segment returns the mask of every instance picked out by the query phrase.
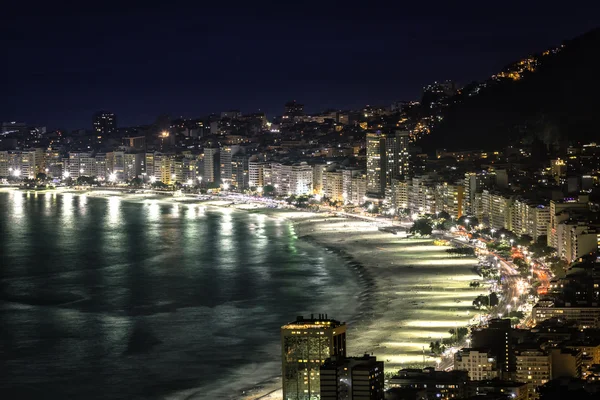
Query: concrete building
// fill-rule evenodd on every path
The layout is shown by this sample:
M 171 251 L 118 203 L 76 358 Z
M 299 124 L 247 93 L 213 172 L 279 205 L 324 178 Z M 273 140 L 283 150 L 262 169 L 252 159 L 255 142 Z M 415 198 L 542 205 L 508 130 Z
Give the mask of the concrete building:
M 401 369 L 398 374 L 389 379 L 388 384 L 390 388 L 400 388 L 421 389 L 425 390 L 428 399 L 450 400 L 465 397 L 467 391 L 468 373 L 465 371 L 436 371 L 433 367 L 429 367 L 422 370 L 418 369 Z
M 253 188 L 257 188 L 262 187 L 266 184 L 264 180 L 264 162 L 253 160 L 248 162 L 249 187 Z
M 580 329 L 591 328 L 600 328 L 600 308 L 597 303 L 592 303 L 585 305 L 577 304 L 577 305 L 567 302 L 563 304 L 550 300 L 541 300 L 532 308 L 532 317 L 534 324 L 553 318 L 557 318 L 569 321 L 576 321 Z
M 502 377 L 508 377 L 515 369 L 515 363 L 513 349 L 511 323 L 509 319 L 492 319 L 486 328 L 472 331 L 472 342 L 474 348 L 484 348 L 489 349 L 491 355 L 496 358 L 497 367 L 501 371 Z
M 589 209 L 589 197 L 586 195 L 580 195 L 577 197 L 569 197 L 559 201 L 554 200 L 550 201 L 550 220 L 548 226 L 548 231 L 547 235 L 548 239 L 548 246 L 557 249 L 558 247 L 558 225 L 569 218 L 569 213 L 572 211 L 585 211 Z
M 239 190 L 247 189 L 249 186 L 249 177 L 248 156 L 241 154 L 237 154 L 232 157 L 232 172 L 231 181 L 234 186 Z
M 438 186 L 437 197 L 436 212 L 446 211 L 451 216 L 456 219 L 460 218 L 463 214 L 464 190 L 464 186 L 459 184 L 449 184 L 445 182 Z
M 282 355 L 282 377 L 283 399 L 288 400 L 307 400 L 318 399 L 320 395 L 320 385 L 321 381 L 320 370 L 321 365 L 325 363 L 326 358 L 335 357 L 346 358 L 346 324 L 335 320 L 328 319 L 326 315 L 319 315 L 317 319 L 312 316 L 308 319 L 300 316 L 294 321 L 281 327 Z
M 205 147 L 204 150 L 204 163 L 203 182 L 219 183 L 221 174 L 220 171 L 220 149 L 217 147 Z
M 314 164 L 313 167 L 313 189 L 314 193 L 323 196 L 323 174 L 327 168 L 327 164 Z
M 506 398 L 512 400 L 529 400 L 529 395 L 528 384 L 526 383 L 493 379 L 495 380 L 472 381 L 468 383 L 468 392 L 469 398 L 475 397 L 485 399 L 487 395 L 493 398 Z
M 396 131 L 392 133 L 384 133 L 379 131 L 367 134 L 366 154 L 367 156 L 367 192 L 372 196 L 383 198 L 387 186 L 391 184 L 391 179 L 406 177 L 409 172 L 409 133 L 404 131 Z
M 340 399 L 355 400 L 384 400 L 384 366 L 382 361 L 377 361 L 375 357 L 366 355 L 362 357 L 348 357 L 346 358 L 334 357 L 327 359 L 320 369 L 320 375 L 321 379 L 320 386 L 320 400 L 336 400 Z
M 515 380 L 518 382 L 524 382 L 528 384 L 529 396 L 530 399 L 538 399 L 536 388 L 548 382 L 552 377 L 552 356 L 547 352 L 535 347 L 525 347 L 515 351 L 516 361 L 516 373 Z
M 454 369 L 467 371 L 470 379 L 479 381 L 482 380 L 491 380 L 499 377 L 499 371 L 497 366 L 496 359 L 491 353 L 489 349 L 462 348 L 454 356 Z
M 326 171 L 322 173 L 322 183 L 323 187 L 322 192 L 324 197 L 333 201 L 344 202 L 344 193 L 343 176 L 342 171 Z

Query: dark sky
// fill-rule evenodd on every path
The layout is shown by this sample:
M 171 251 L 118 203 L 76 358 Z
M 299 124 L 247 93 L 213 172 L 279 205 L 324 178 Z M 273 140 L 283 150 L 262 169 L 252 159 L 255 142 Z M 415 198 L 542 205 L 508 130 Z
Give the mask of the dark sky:
M 460 2 L 416 2 L 421 6 L 408 6 L 406 2 L 304 2 L 296 0 L 275 2 L 197 1 L 191 5 L 171 1 L 155 7 L 150 0 L 140 6 L 98 1 L 82 1 L 63 6 L 59 1 L 33 5 L 25 2 L 3 8 L 0 29 L 1 56 L 0 121 L 15 120 L 56 128 L 90 128 L 92 112 L 103 108 L 117 113 L 120 126 L 149 123 L 160 113 L 193 117 L 234 108 L 247 112 L 263 110 L 270 116 L 282 113 L 282 104 L 291 98 L 305 103 L 307 111 L 312 112 L 328 107 L 349 108 L 370 104 L 388 104 L 395 100 L 419 99 L 422 86 L 435 80 L 453 79 L 462 84 L 488 77 L 510 62 L 530 53 L 539 51 L 597 27 L 600 5 L 578 8 L 571 1 L 553 9 L 548 2 L 524 5 L 531 2 L 479 2 L 477 7 L 461 9 Z

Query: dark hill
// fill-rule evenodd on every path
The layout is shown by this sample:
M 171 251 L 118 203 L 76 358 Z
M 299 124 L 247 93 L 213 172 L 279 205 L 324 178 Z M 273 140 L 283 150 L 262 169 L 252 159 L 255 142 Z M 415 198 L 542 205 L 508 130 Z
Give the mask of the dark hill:
M 543 55 L 536 55 L 537 65 L 534 71 L 524 71 L 518 80 L 507 78 L 497 80 L 489 79 L 477 94 L 468 91 L 468 87 L 453 98 L 453 102 L 444 112 L 444 118 L 420 144 L 425 150 L 432 151 L 437 148 L 458 149 L 498 149 L 520 141 L 531 142 L 536 136 L 549 146 L 564 145 L 568 142 L 587 142 L 600 139 L 598 120 L 600 113 L 600 28 L 566 42 L 558 51 Z

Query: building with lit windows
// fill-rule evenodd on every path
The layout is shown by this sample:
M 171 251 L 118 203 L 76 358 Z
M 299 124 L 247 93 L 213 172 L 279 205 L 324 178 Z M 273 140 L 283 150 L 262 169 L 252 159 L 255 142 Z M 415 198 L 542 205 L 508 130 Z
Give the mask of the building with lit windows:
M 384 133 L 379 131 L 367 134 L 366 152 L 367 160 L 367 191 L 370 196 L 383 198 L 386 187 L 390 185 L 393 178 L 402 178 L 407 176 L 409 171 L 409 132 L 399 130 L 392 133 Z
M 497 369 L 501 371 L 502 377 L 508 378 L 515 369 L 515 365 L 513 348 L 511 323 L 510 319 L 492 319 L 486 328 L 477 329 L 472 332 L 472 343 L 474 348 L 484 348 L 489 349 L 490 355 L 496 359 Z
M 266 184 L 264 180 L 264 170 L 265 164 L 262 162 L 253 160 L 248 162 L 249 187 L 253 188 L 257 188 L 262 187 Z
M 327 359 L 320 369 L 320 375 L 321 379 L 320 386 L 320 400 L 336 400 L 340 399 L 359 400 L 384 400 L 384 366 L 382 361 L 377 361 L 375 357 L 366 355 L 362 357 L 332 357 Z
M 428 399 L 452 400 L 465 397 L 467 390 L 467 384 L 469 380 L 468 373 L 464 371 L 455 370 L 451 371 L 436 371 L 434 367 L 429 367 L 422 370 L 418 369 L 401 369 L 398 374 L 389 379 L 388 383 L 390 388 L 412 389 L 421 389 L 425 391 Z
M 203 182 L 214 182 L 219 183 L 220 177 L 220 149 L 217 147 L 205 147 L 204 150 L 204 165 Z
M 469 398 L 479 397 L 480 395 L 484 399 L 488 396 L 492 398 L 497 398 L 513 400 L 529 400 L 529 395 L 528 384 L 526 383 L 493 379 L 495 380 L 471 381 L 468 385 L 468 390 Z
M 231 182 L 239 189 L 245 189 L 249 187 L 248 157 L 244 155 L 237 154 L 237 155 L 232 156 L 232 173 Z
M 600 308 L 596 303 L 588 304 L 573 304 L 568 302 L 562 303 L 552 300 L 541 300 L 532 308 L 532 317 L 534 324 L 553 318 L 558 318 L 562 320 L 572 321 L 576 321 L 580 329 L 591 328 L 600 328 Z
M 444 211 L 454 218 L 459 219 L 464 213 L 464 209 L 463 205 L 464 199 L 464 186 L 459 184 L 451 184 L 444 182 L 438 186 L 436 212 Z
M 558 201 L 554 200 L 550 201 L 550 220 L 548 226 L 547 241 L 548 239 L 548 246 L 557 249 L 559 244 L 558 235 L 558 225 L 562 222 L 568 220 L 571 212 L 585 211 L 589 209 L 589 196 L 585 195 L 580 195 L 577 197 L 571 197 Z
M 536 388 L 548 382 L 552 377 L 552 357 L 549 353 L 534 346 L 525 346 L 515 351 L 516 361 L 516 373 L 515 380 L 518 382 L 523 382 L 528 383 L 529 399 L 538 399 Z
M 316 318 L 306 318 L 299 316 L 296 320 L 281 327 L 282 355 L 282 384 L 284 400 L 308 400 L 319 399 L 320 393 L 320 368 L 329 357 L 346 357 L 346 325 L 321 314 Z
M 98 136 L 106 137 L 116 133 L 117 131 L 117 121 L 116 116 L 112 112 L 106 111 L 101 111 L 93 115 L 93 127 L 94 133 Z
M 492 355 L 488 349 L 463 348 L 454 354 L 454 369 L 467 371 L 471 380 L 488 380 L 496 378 L 500 375 L 496 363 L 496 358 Z
M 343 176 L 342 171 L 326 171 L 322 173 L 322 193 L 324 197 L 332 201 L 344 201 L 344 193 Z

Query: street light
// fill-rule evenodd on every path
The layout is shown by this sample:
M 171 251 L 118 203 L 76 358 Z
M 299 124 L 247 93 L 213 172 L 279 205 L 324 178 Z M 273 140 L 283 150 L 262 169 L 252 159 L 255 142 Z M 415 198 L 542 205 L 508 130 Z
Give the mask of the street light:
M 157 179 L 155 176 L 151 176 L 149 177 L 150 183 L 155 183 Z
M 511 239 L 510 240 L 511 248 L 512 246 L 514 241 L 515 240 Z
M 15 177 L 19 177 L 21 175 L 21 171 L 19 169 L 15 169 L 13 172 L 13 174 Z
M 230 189 L 229 188 L 229 183 L 224 183 L 223 185 L 223 189 L 226 190 Z
M 65 178 L 69 178 L 70 175 L 69 171 L 65 171 L 63 174 L 64 179 Z
M 193 184 L 193 180 L 192 179 L 188 179 L 186 183 L 189 187 L 190 186 Z
M 117 178 L 116 173 L 111 173 L 109 176 L 109 181 L 111 182 L 115 182 Z

